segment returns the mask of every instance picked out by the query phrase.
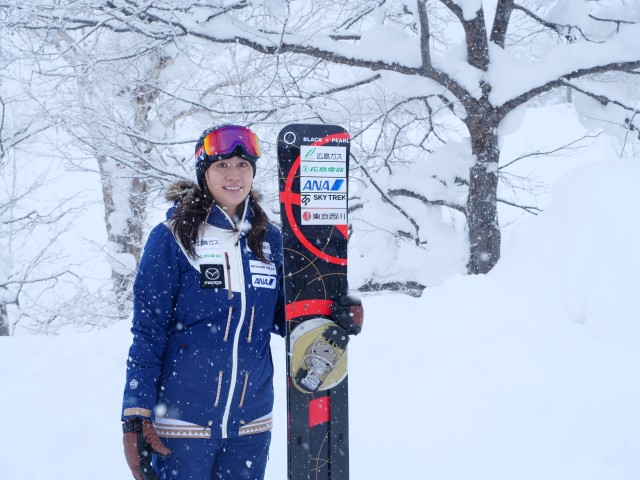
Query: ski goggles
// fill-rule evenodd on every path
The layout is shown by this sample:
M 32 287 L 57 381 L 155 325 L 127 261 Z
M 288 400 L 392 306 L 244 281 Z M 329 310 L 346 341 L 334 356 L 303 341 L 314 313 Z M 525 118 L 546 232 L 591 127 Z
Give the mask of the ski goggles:
M 204 139 L 203 147 L 206 154 L 212 157 L 225 157 L 232 156 L 239 146 L 250 159 L 255 161 L 261 154 L 258 137 L 254 132 L 245 127 L 233 125 L 227 125 L 219 128 L 209 133 Z

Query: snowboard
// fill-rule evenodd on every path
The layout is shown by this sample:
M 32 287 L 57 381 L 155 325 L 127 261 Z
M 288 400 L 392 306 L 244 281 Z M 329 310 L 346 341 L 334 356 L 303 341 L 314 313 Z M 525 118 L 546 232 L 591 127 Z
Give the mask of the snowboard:
M 331 305 L 334 300 L 348 294 L 347 273 L 348 213 L 347 195 L 350 136 L 341 126 L 314 124 L 291 124 L 280 131 L 277 142 L 284 263 L 284 282 L 287 328 L 286 337 L 287 359 L 288 453 L 288 479 L 293 480 L 349 480 L 349 466 L 347 346 L 350 337 L 330 320 Z

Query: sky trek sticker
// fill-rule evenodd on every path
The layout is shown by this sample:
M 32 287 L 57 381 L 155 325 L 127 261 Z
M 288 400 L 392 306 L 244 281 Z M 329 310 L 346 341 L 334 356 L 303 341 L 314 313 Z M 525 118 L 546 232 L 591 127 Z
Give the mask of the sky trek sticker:
M 201 288 L 225 288 L 224 273 L 224 269 L 223 265 L 219 264 L 204 264 L 200 265 L 200 278 Z

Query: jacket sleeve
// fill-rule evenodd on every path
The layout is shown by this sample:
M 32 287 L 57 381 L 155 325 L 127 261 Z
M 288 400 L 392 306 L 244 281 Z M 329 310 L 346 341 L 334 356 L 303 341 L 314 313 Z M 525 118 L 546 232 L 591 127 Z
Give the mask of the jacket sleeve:
M 274 320 L 273 325 L 272 332 L 284 337 L 286 336 L 286 321 L 285 308 L 284 291 L 283 282 L 282 269 L 280 267 L 278 277 L 278 301 L 277 301 L 274 313 Z
M 285 305 L 284 282 L 283 249 L 283 244 L 281 232 L 277 227 L 271 227 L 275 230 L 274 239 L 273 258 L 277 272 L 277 279 L 278 297 L 274 312 L 274 318 L 272 332 L 284 337 L 286 336 L 286 324 Z
M 122 413 L 122 420 L 134 417 L 146 417 L 153 418 L 153 411 L 156 405 L 157 383 L 161 372 L 162 360 L 168 332 L 172 319 L 179 281 L 178 246 L 172 233 L 166 225 L 160 224 L 153 229 L 147 240 L 133 287 L 133 323 L 132 328 L 133 340 L 127 361 L 127 371 Z

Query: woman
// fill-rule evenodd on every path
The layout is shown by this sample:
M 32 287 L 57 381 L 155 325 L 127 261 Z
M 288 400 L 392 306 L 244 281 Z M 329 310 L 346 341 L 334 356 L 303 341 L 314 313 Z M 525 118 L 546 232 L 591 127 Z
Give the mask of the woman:
M 282 286 L 282 240 L 279 230 L 269 222 L 251 189 L 260 150 L 256 134 L 243 126 L 227 125 L 204 131 L 195 147 L 197 183 L 181 182 L 170 187 L 168 198 L 176 202 L 167 221 L 155 227 L 148 238 L 134 285 L 133 341 L 129 354 L 122 415 L 126 459 L 136 479 L 263 479 L 271 436 L 273 397 L 273 368 L 269 344 L 271 332 L 285 334 Z M 151 451 L 156 455 L 151 468 Z

